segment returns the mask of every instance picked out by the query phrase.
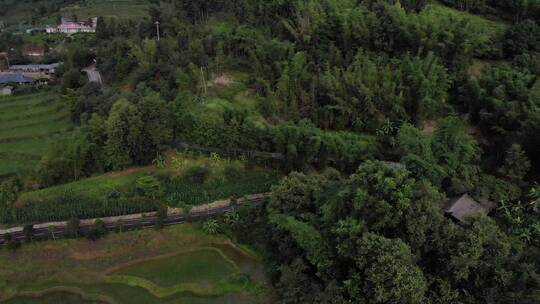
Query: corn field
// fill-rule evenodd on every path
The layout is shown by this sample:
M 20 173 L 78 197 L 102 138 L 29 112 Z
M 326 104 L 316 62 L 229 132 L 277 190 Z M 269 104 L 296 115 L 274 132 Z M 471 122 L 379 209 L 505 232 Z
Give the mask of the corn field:
M 157 210 L 158 204 L 157 202 L 147 198 L 139 197 L 112 199 L 90 199 L 82 197 L 71 196 L 61 198 L 49 199 L 39 202 L 28 204 L 22 207 L 5 207 L 0 210 L 0 222 L 7 224 L 58 221 L 66 220 L 73 217 L 81 219 L 113 216 L 153 211 Z
M 50 198 L 46 198 L 36 201 L 28 201 L 21 207 L 14 207 L 6 203 L 0 203 L 0 224 L 16 224 L 46 222 L 67 220 L 74 217 L 80 219 L 114 216 L 145 212 L 156 211 L 163 200 L 171 207 L 177 207 L 185 204 L 195 206 L 221 199 L 229 198 L 234 196 L 239 197 L 249 194 L 268 192 L 272 186 L 278 182 L 278 177 L 269 173 L 253 172 L 244 172 L 234 178 L 226 179 L 217 179 L 202 183 L 196 183 L 186 178 L 174 179 L 165 183 L 166 193 L 164 197 L 153 199 L 139 196 L 101 197 L 91 196 L 70 190 Z
M 184 180 L 171 181 L 167 186 L 167 193 L 166 200 L 169 205 L 174 206 L 179 206 L 180 204 L 197 205 L 214 201 L 216 200 L 229 198 L 235 196 L 240 197 L 248 194 L 268 192 L 273 184 L 278 182 L 278 177 L 258 174 L 247 173 L 229 181 L 215 181 L 202 184 L 198 184 Z

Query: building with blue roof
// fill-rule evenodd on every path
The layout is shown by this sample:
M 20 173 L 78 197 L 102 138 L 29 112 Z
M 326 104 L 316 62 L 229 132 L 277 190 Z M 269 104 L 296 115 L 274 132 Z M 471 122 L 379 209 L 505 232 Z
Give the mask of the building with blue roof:
M 21 74 L 5 73 L 0 73 L 0 84 L 30 84 L 34 82 L 33 78 L 25 76 Z

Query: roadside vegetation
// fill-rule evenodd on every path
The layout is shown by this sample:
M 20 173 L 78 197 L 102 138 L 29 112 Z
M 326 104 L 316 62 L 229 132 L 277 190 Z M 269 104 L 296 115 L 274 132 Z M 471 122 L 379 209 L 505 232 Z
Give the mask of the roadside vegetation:
M 260 205 L 235 207 L 219 217 L 204 216 L 200 234 L 190 235 L 198 245 L 224 232 L 237 243 L 248 244 L 264 255 L 265 273 L 278 303 L 434 303 L 537 304 L 540 299 L 540 62 L 540 2 L 495 0 L 357 0 L 175 0 L 149 1 L 145 15 L 137 18 L 108 18 L 101 0 L 83 2 L 56 0 L 57 7 L 73 12 L 90 8 L 101 14 L 95 34 L 82 34 L 61 40 L 51 36 L 51 56 L 64 62 L 54 89 L 61 95 L 73 130 L 39 154 L 35 167 L 4 179 L 0 185 L 0 222 L 20 226 L 41 221 L 95 217 L 178 207 L 186 210 L 209 201 L 271 191 L 271 200 Z M 86 260 L 98 263 L 76 249 L 94 243 L 59 242 L 66 253 L 52 252 L 62 258 L 76 251 L 80 259 L 50 262 L 59 269 L 8 266 L 10 274 L 18 271 L 15 282 L 3 283 L 10 295 L 56 286 L 41 279 L 52 272 L 63 286 L 75 287 L 77 296 L 125 294 L 151 303 L 178 292 L 209 295 L 256 293 L 258 285 L 232 273 L 224 256 L 205 251 L 199 255 L 169 256 L 96 274 Z M 63 121 L 43 125 L 52 109 L 20 99 L 7 105 L 0 117 L 9 120 L 0 136 L 44 134 L 66 127 Z M 18 56 L 28 39 L 8 31 L 0 32 L 0 50 Z M 138 244 L 136 233 L 130 238 L 107 244 L 99 257 L 111 267 L 118 267 L 117 245 Z M 20 262 L 37 255 L 30 240 L 25 243 L 8 240 L 6 248 Z M 87 82 L 80 70 L 92 64 L 102 73 L 103 85 Z M 154 254 L 171 247 L 156 234 L 142 240 Z M 185 257 L 205 270 L 213 263 L 214 280 L 196 272 L 181 261 Z M 18 121 L 24 119 L 11 110 L 28 102 L 32 105 L 26 114 L 39 128 Z M 463 216 L 454 214 L 446 207 L 468 197 Z M 10 154 L 13 169 L 33 151 L 27 150 Z M 81 278 L 71 278 L 60 270 L 71 267 Z M 188 274 L 189 280 L 172 275 L 170 270 Z M 202 278 L 213 284 L 202 285 L 193 281 Z M 105 285 L 81 285 L 80 282 L 98 282 Z M 17 143 L 9 139 L 1 149 Z M 83 266 L 93 270 L 80 275 Z M 18 148 L 27 149 L 33 142 L 28 142 Z
M 2 223 L 33 223 L 66 220 L 73 218 L 85 219 L 155 211 L 163 204 L 172 207 L 180 207 L 189 210 L 191 207 L 221 199 L 238 198 L 249 194 L 269 192 L 272 185 L 278 182 L 279 174 L 274 171 L 255 166 L 248 167 L 240 160 L 222 159 L 216 154 L 208 156 L 187 152 L 171 152 L 155 161 L 153 166 L 128 169 L 40 190 L 22 193 L 13 207 L 0 208 L 0 218 Z

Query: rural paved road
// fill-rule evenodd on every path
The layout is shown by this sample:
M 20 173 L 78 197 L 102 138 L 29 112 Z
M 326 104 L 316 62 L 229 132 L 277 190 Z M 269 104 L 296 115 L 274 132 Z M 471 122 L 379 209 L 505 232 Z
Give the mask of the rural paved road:
M 218 214 L 224 213 L 232 208 L 230 205 L 225 207 L 219 207 L 211 209 L 205 211 L 191 212 L 188 216 L 180 214 L 173 214 L 169 215 L 163 220 L 164 226 L 179 224 L 186 222 L 190 218 L 209 217 Z M 157 216 L 151 216 L 149 217 L 139 218 L 128 220 L 122 220 L 123 231 L 125 231 L 137 228 L 144 228 L 156 226 Z M 32 234 L 32 241 L 43 240 L 48 240 L 53 238 L 47 227 L 35 229 Z M 61 238 L 66 236 L 68 232 L 66 227 L 60 226 L 56 226 L 54 232 L 55 238 Z M 11 239 L 23 242 L 25 239 L 25 235 L 23 231 L 10 233 Z M 84 236 L 95 227 L 92 225 L 81 225 L 79 229 L 79 235 Z M 115 231 L 119 226 L 115 223 L 107 223 L 105 225 L 108 231 Z M 258 204 L 264 201 L 267 198 L 264 197 L 250 200 L 249 204 Z M 5 243 L 5 235 L 1 234 L 0 237 L 0 246 Z
M 85 72 L 86 72 L 87 75 L 90 82 L 94 82 L 97 83 L 102 84 L 102 81 L 101 76 L 99 72 L 95 67 L 96 66 L 91 66 L 81 70 Z

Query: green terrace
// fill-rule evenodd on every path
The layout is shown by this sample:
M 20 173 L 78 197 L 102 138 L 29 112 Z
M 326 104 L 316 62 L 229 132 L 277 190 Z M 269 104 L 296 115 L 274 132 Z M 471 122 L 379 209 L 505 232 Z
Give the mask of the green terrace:
M 196 153 L 171 151 L 160 161 L 153 166 L 131 168 L 52 187 L 21 193 L 11 212 L 0 208 L 0 223 L 8 224 L 65 220 L 73 217 L 82 218 L 90 218 L 112 216 L 151 211 L 155 211 L 163 202 L 171 207 L 180 207 L 186 209 L 217 200 L 270 191 L 271 186 L 277 183 L 280 176 L 278 172 L 262 167 L 249 165 L 242 161 L 222 158 L 215 154 L 208 156 Z M 141 192 L 139 184 L 150 179 L 156 183 L 159 189 L 151 199 Z
M 61 96 L 53 93 L 41 93 L 28 95 L 0 97 L 0 175 L 13 174 L 20 170 L 33 168 L 36 163 L 47 150 L 48 146 L 64 134 L 70 131 L 73 127 L 69 119 L 69 111 Z

